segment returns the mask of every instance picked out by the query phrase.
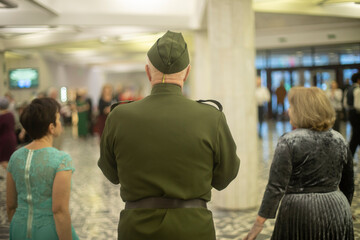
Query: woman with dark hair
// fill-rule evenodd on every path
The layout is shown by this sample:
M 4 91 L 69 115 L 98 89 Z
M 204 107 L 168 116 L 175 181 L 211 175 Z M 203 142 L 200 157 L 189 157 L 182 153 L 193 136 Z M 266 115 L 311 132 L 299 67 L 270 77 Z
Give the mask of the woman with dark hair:
M 290 106 L 289 111 L 290 122 L 295 130 L 285 134 L 279 139 L 270 171 L 269 179 L 258 215 L 252 228 L 244 240 L 254 240 L 261 231 L 264 223 L 269 218 L 275 218 L 276 212 L 279 207 L 273 234 L 271 240 L 285 239 L 298 240 L 326 240 L 330 239 L 343 240 L 350 240 L 354 239 L 352 216 L 350 207 L 354 191 L 354 184 L 353 161 L 351 153 L 344 139 L 340 133 L 331 129 L 335 119 L 335 112 L 329 100 L 321 89 L 314 87 L 309 88 L 295 87 L 290 90 L 289 97 Z
M 52 146 L 53 142 L 53 138 L 61 134 L 62 130 L 59 111 L 61 106 L 54 99 L 48 98 L 39 98 L 32 101 L 24 110 L 20 118 L 20 122 L 33 140 L 31 143 L 15 151 L 11 157 L 8 167 L 7 184 L 7 212 L 10 223 L 10 239 L 14 240 L 35 239 L 78 239 L 78 238 L 71 224 L 69 205 L 71 182 L 71 177 L 74 170 L 71 157 L 66 153 L 58 150 Z
M 89 127 L 90 121 L 89 123 L 90 106 L 89 102 L 87 100 L 87 91 L 84 89 L 79 89 L 77 93 L 76 105 L 78 116 L 78 124 L 77 122 L 78 128 L 78 136 L 81 137 L 86 137 L 89 133 Z
M 113 97 L 113 89 L 111 85 L 109 84 L 105 84 L 102 89 L 101 96 L 99 100 L 98 107 L 99 114 L 97 117 L 96 123 L 94 127 L 94 132 L 96 132 L 100 138 L 102 135 L 107 117 L 110 112 L 110 107 L 112 103 Z
M 8 109 L 9 105 L 9 101 L 5 97 L 1 97 L 0 100 L 0 165 L 4 168 L 6 169 L 11 155 L 16 149 L 17 142 L 15 132 L 15 120 L 13 115 Z

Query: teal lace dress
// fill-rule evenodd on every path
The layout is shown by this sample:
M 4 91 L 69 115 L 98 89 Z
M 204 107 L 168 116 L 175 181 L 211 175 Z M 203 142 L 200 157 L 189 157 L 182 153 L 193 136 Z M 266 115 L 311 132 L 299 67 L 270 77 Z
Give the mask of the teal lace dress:
M 23 147 L 14 152 L 9 161 L 8 170 L 11 174 L 16 184 L 18 206 L 11 222 L 10 229 L 10 240 L 26 240 L 30 239 L 43 240 L 52 240 L 58 239 L 55 223 L 52 210 L 52 192 L 54 179 L 57 172 L 68 170 L 74 171 L 71 157 L 66 153 L 51 147 L 34 150 L 30 150 Z M 79 239 L 72 226 L 72 236 L 73 240 Z

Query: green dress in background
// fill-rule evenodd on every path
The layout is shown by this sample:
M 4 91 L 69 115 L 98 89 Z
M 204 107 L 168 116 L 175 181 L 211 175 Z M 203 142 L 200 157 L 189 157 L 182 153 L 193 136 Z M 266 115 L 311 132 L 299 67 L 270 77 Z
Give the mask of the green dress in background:
M 101 140 L 101 152 L 98 164 L 106 177 L 114 184 L 120 184 L 120 194 L 123 201 L 134 201 L 149 197 L 162 197 L 188 200 L 195 199 L 211 200 L 211 191 L 213 187 L 219 190 L 223 189 L 237 176 L 240 161 L 236 154 L 236 146 L 230 132 L 223 113 L 214 107 L 187 99 L 182 94 L 180 86 L 169 84 L 158 84 L 153 87 L 151 95 L 142 100 L 131 103 L 119 105 L 109 114 Z M 203 208 L 149 209 L 126 209 L 121 212 L 118 231 L 118 239 L 126 240 L 215 240 L 216 236 L 211 210 Z
M 78 136 L 81 137 L 85 137 L 88 135 L 89 131 L 89 114 L 88 105 L 87 101 L 79 99 L 76 102 L 78 110 Z
M 10 240 L 54 240 L 58 239 L 55 223 L 52 210 L 52 192 L 54 179 L 57 172 L 70 170 L 74 171 L 71 157 L 66 153 L 51 147 L 34 150 L 30 150 L 24 147 L 14 152 L 9 161 L 8 170 L 11 174 L 16 184 L 17 198 L 17 208 L 10 225 Z M 72 239 L 77 240 L 79 239 L 72 226 Z

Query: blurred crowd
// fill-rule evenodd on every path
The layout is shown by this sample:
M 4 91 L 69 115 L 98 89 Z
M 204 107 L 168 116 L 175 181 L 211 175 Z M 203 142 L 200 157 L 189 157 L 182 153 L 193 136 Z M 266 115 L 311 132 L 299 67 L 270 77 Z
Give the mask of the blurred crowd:
M 7 129 L 13 129 L 13 133 L 16 139 L 16 148 L 24 145 L 30 142 L 31 138 L 26 133 L 20 123 L 19 118 L 24 108 L 35 98 L 49 97 L 58 101 L 61 106 L 60 110 L 62 126 L 72 126 L 72 134 L 74 138 L 85 138 L 89 136 L 101 136 L 107 116 L 110 111 L 110 106 L 115 103 L 120 101 L 135 101 L 142 98 L 140 91 L 134 87 L 123 87 L 120 85 L 115 88 L 110 84 L 105 84 L 103 86 L 97 103 L 93 103 L 92 99 L 89 97 L 87 89 L 81 88 L 68 92 L 67 101 L 63 102 L 60 101 L 60 89 L 52 87 L 46 91 L 38 92 L 37 94 L 27 101 L 19 102 L 15 99 L 13 94 L 9 91 L 4 96 L 0 96 L 1 100 L 1 111 L 0 118 L 4 116 L 10 116 L 4 113 L 12 114 L 10 118 L 7 118 L 8 123 L 4 123 Z M 54 147 L 61 149 L 63 138 L 61 136 L 54 139 Z M 0 138 L 4 138 L 2 130 L 0 133 Z

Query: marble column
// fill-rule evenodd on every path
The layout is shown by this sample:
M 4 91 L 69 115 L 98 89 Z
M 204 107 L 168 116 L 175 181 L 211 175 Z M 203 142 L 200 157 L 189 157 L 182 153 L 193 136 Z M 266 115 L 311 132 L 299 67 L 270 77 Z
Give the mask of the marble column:
M 194 90 L 194 98 L 212 98 L 221 102 L 229 125 L 237 146 L 237 152 L 241 160 L 240 170 L 237 178 L 222 192 L 213 191 L 213 205 L 223 208 L 232 209 L 244 209 L 258 206 L 260 193 L 264 189 L 258 189 L 258 181 L 257 124 L 257 110 L 255 98 L 255 57 L 254 34 L 255 29 L 254 14 L 251 0 L 209 0 L 207 12 L 207 34 L 198 31 L 195 35 L 195 47 L 196 51 L 194 59 L 194 82 L 199 82 L 193 84 Z
M 211 73 L 209 44 L 208 39 L 208 35 L 207 31 L 196 31 L 194 39 L 195 50 L 192 54 L 192 59 L 191 63 L 192 67 L 191 74 L 191 78 L 189 82 L 190 87 L 191 95 L 195 100 L 201 99 L 205 100 L 210 98 L 213 96 L 212 89 L 212 83 L 210 75 Z

